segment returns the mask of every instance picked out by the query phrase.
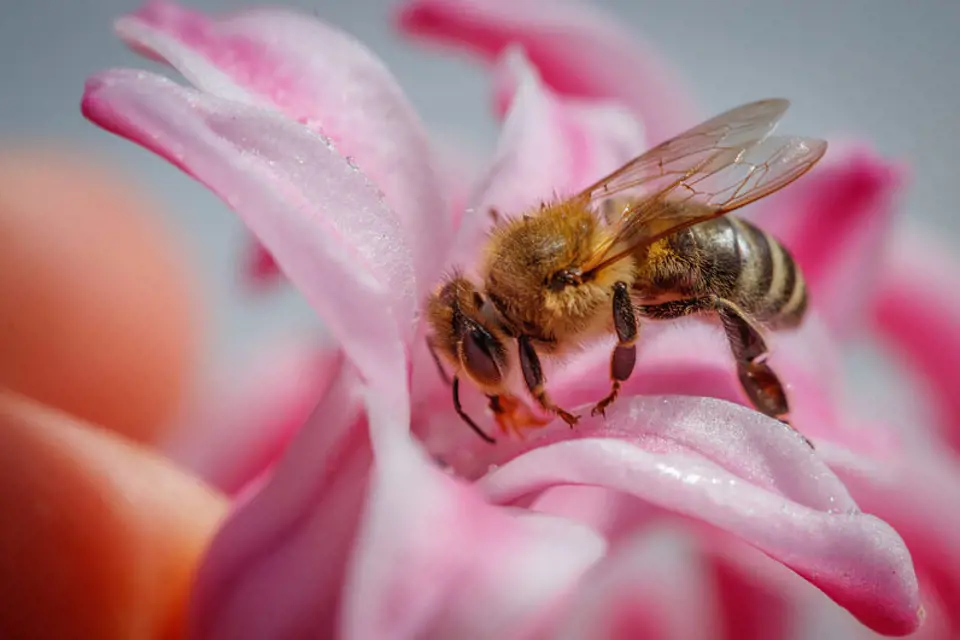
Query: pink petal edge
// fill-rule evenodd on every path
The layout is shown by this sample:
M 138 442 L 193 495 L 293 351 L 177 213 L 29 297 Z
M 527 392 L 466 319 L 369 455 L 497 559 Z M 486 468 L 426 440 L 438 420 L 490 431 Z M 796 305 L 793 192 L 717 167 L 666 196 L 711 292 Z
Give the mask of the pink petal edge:
M 87 118 L 106 129 L 154 151 L 217 193 L 247 224 L 317 311 L 352 362 L 398 416 L 409 415 L 406 344 L 413 334 L 416 284 L 410 254 L 402 227 L 363 174 L 349 164 L 320 136 L 278 114 L 186 89 L 162 77 L 138 71 L 113 70 L 89 79 L 81 106 Z
M 638 122 L 622 109 L 607 103 L 586 104 L 554 94 L 542 84 L 535 69 L 530 65 L 521 49 L 513 47 L 506 49 L 494 73 L 509 77 L 519 85 L 504 123 L 492 165 L 476 188 L 469 211 L 458 231 L 457 243 L 450 256 L 462 260 L 464 256 L 477 256 L 492 222 L 491 209 L 506 217 L 516 216 L 553 198 L 571 195 L 629 159 L 643 147 L 643 132 Z
M 957 545 L 957 532 L 960 528 L 960 464 L 948 453 L 932 451 L 925 452 L 905 451 L 878 459 L 873 459 L 837 446 L 825 446 L 821 454 L 829 466 L 843 481 L 864 511 L 882 518 L 896 528 L 910 549 L 917 571 L 936 592 L 936 596 L 945 606 L 945 619 L 941 622 L 950 626 L 954 634 L 960 632 L 960 549 Z
M 373 459 L 355 370 L 346 362 L 306 425 L 298 432 L 268 476 L 242 496 L 212 542 L 199 571 L 189 611 L 190 637 L 209 639 L 251 640 L 270 637 L 334 636 L 339 625 L 343 601 L 342 588 L 360 521 Z
M 954 292 L 960 279 L 960 260 L 930 231 L 910 229 L 900 232 L 892 242 L 880 271 L 878 287 L 872 303 L 873 324 L 884 344 L 922 375 L 931 392 L 932 399 L 938 406 L 940 432 L 956 452 L 960 452 L 960 339 L 960 302 Z
M 174 431 L 160 447 L 165 455 L 221 490 L 234 495 L 273 465 L 332 384 L 342 368 L 343 354 L 339 349 L 300 340 L 292 343 L 271 343 L 268 350 L 218 371 L 205 383 Z
M 253 8 L 213 18 L 164 0 L 153 0 L 116 22 L 117 34 L 134 49 L 169 63 L 197 87 L 217 96 L 279 111 L 329 140 L 348 161 L 357 165 L 376 184 L 408 230 L 421 294 L 439 274 L 442 258 L 434 248 L 448 244 L 453 233 L 438 181 L 437 166 L 424 127 L 391 72 L 368 48 L 348 34 L 306 14 L 279 8 Z
M 590 5 L 560 0 L 532 0 L 520 3 L 483 0 L 408 0 L 399 7 L 396 19 L 399 30 L 416 38 L 462 48 L 488 61 L 496 60 L 509 45 L 518 44 L 524 49 L 548 86 L 561 95 L 595 99 L 608 99 L 623 105 L 644 123 L 650 145 L 656 144 L 696 123 L 698 119 L 688 92 L 664 60 L 640 38 Z

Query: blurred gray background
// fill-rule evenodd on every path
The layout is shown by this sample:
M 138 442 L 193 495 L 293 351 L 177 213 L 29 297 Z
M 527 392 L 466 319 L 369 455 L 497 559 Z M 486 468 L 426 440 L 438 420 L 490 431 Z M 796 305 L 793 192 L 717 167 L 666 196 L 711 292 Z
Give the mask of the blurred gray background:
M 875 0 L 815 1 L 688 0 L 662 3 L 649 0 L 596 0 L 598 4 L 650 40 L 686 77 L 706 115 L 755 98 L 784 95 L 795 102 L 789 117 L 789 129 L 814 135 L 864 139 L 888 156 L 910 161 L 914 174 L 911 188 L 904 194 L 901 215 L 935 227 L 954 238 L 960 238 L 956 183 L 960 96 L 960 4 L 954 0 L 931 0 L 913 3 Z M 212 195 L 160 159 L 91 125 L 81 117 L 78 106 L 85 77 L 110 66 L 159 68 L 127 51 L 111 33 L 112 19 L 139 6 L 138 0 L 2 0 L 0 15 L 0 139 L 54 139 L 93 149 L 120 162 L 165 205 L 174 224 L 184 231 L 202 286 L 215 310 L 211 347 L 220 355 L 234 354 L 273 335 L 316 322 L 295 293 L 287 291 L 262 300 L 241 292 L 235 271 L 246 237 L 234 216 Z M 304 9 L 358 36 L 389 64 L 429 127 L 441 135 L 455 135 L 481 152 L 492 149 L 497 130 L 489 110 L 489 87 L 481 67 L 459 57 L 443 57 L 408 42 L 394 32 L 388 19 L 393 0 L 290 0 L 284 3 Z M 232 10 L 254 2 L 234 0 L 188 0 L 183 3 L 206 11 Z M 860 366 L 864 376 L 876 367 Z

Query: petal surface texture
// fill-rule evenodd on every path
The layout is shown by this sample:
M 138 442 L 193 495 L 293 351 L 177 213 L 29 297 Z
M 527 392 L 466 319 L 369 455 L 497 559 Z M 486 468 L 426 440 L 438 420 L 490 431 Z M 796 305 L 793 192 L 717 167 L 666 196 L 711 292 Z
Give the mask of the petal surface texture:
M 364 377 L 398 392 L 386 399 L 402 416 L 409 413 L 409 398 L 395 380 L 406 380 L 405 342 L 411 338 L 414 326 L 415 280 L 410 248 L 401 224 L 366 177 L 348 163 L 324 138 L 280 114 L 187 89 L 159 76 L 143 72 L 120 70 L 105 72 L 89 79 L 83 101 L 84 114 L 96 123 L 161 155 L 217 193 L 258 237 L 325 322 L 329 330 Z
M 510 461 L 477 458 L 462 472 L 482 475 L 479 484 L 494 503 L 514 504 L 553 486 L 571 484 L 600 486 L 624 492 L 731 532 L 801 574 L 870 627 L 883 633 L 904 634 L 915 630 L 921 618 L 918 586 L 910 555 L 900 536 L 884 521 L 861 512 L 839 479 L 795 434 L 781 424 L 737 405 L 712 398 L 633 398 L 621 403 L 603 419 L 583 419 L 575 430 L 553 429 L 555 442 L 540 440 L 524 444 Z M 489 464 L 500 465 L 484 476 Z
M 386 65 L 355 38 L 307 14 L 280 8 L 253 8 L 213 18 L 164 0 L 154 0 L 116 22 L 116 31 L 132 48 L 169 63 L 195 86 L 216 96 L 277 110 L 327 138 L 347 160 L 361 169 L 381 190 L 387 202 L 408 229 L 421 288 L 429 287 L 441 265 L 436 247 L 445 246 L 452 234 L 452 225 L 445 213 L 445 200 L 439 187 L 436 163 L 424 126 Z

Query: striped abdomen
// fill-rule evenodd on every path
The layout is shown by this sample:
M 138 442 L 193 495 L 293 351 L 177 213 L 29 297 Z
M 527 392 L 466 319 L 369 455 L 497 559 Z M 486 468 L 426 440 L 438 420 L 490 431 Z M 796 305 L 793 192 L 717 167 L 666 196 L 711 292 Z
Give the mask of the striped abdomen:
M 754 318 L 773 327 L 792 327 L 800 323 L 807 308 L 807 290 L 801 270 L 787 250 L 768 233 L 747 221 L 730 215 L 697 225 L 690 230 L 695 237 L 703 258 L 701 270 L 709 288 L 725 290 L 715 292 L 736 303 Z
M 652 298 L 693 297 L 714 294 L 734 302 L 755 319 L 773 328 L 795 327 L 802 319 L 807 307 L 807 291 L 801 271 L 787 250 L 769 234 L 748 222 L 729 214 L 685 229 L 654 244 L 644 256 L 636 287 Z

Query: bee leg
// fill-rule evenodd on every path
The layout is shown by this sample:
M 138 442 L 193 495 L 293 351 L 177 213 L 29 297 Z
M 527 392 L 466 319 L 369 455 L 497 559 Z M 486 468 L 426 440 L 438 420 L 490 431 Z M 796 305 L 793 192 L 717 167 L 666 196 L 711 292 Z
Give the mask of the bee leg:
M 610 393 L 593 407 L 590 415 L 605 414 L 606 409 L 615 401 L 618 395 L 623 381 L 627 380 L 633 372 L 636 360 L 636 348 L 635 344 L 638 333 L 638 323 L 628 286 L 625 282 L 618 282 L 614 285 L 613 302 L 612 306 L 614 326 L 618 337 L 618 343 L 611 356 L 610 371 L 612 384 Z
M 444 368 L 436 349 L 436 348 L 432 340 L 428 337 L 426 340 L 428 348 L 434 361 L 441 378 L 445 384 L 450 385 L 451 383 L 451 379 Z
M 532 413 L 526 404 L 516 397 L 510 394 L 503 394 L 499 395 L 488 395 L 489 406 L 502 433 L 506 435 L 516 435 L 520 440 L 525 440 L 524 429 L 539 428 L 549 424 L 553 417 L 543 418 Z
M 555 405 L 544 388 L 545 382 L 540 362 L 539 357 L 529 337 L 521 334 L 518 339 L 519 352 L 522 371 L 525 383 L 531 393 L 544 409 L 557 415 L 572 427 L 578 422 L 579 416 L 574 415 Z
M 789 405 L 784 388 L 779 378 L 766 361 L 769 355 L 768 348 L 760 330 L 736 304 L 722 298 L 714 298 L 713 305 L 722 322 L 738 367 L 738 374 L 742 387 L 755 408 L 767 415 L 779 420 L 792 428 L 789 418 Z M 812 449 L 814 445 L 805 437 L 799 434 Z
M 508 412 L 503 405 L 503 402 L 500 395 L 488 395 L 488 404 L 489 408 L 494 415 L 496 421 L 502 433 L 509 436 L 512 431 L 512 423 L 510 422 Z
M 719 316 L 737 364 L 738 375 L 742 388 L 755 409 L 793 428 L 789 420 L 789 405 L 783 385 L 776 374 L 766 362 L 769 352 L 761 331 L 735 303 L 716 296 L 711 296 L 637 307 L 638 312 L 643 316 L 661 320 L 679 318 L 693 313 L 714 312 Z M 804 436 L 799 434 L 812 449 L 814 445 Z
M 502 220 L 501 214 L 497 208 L 492 207 L 488 210 L 488 214 L 491 219 L 494 226 L 496 226 L 500 224 Z
M 459 378 L 454 376 L 452 382 L 452 393 L 454 408 L 461 419 L 483 440 L 491 444 L 495 444 L 495 440 L 486 434 L 466 413 L 462 408 L 459 396 Z

